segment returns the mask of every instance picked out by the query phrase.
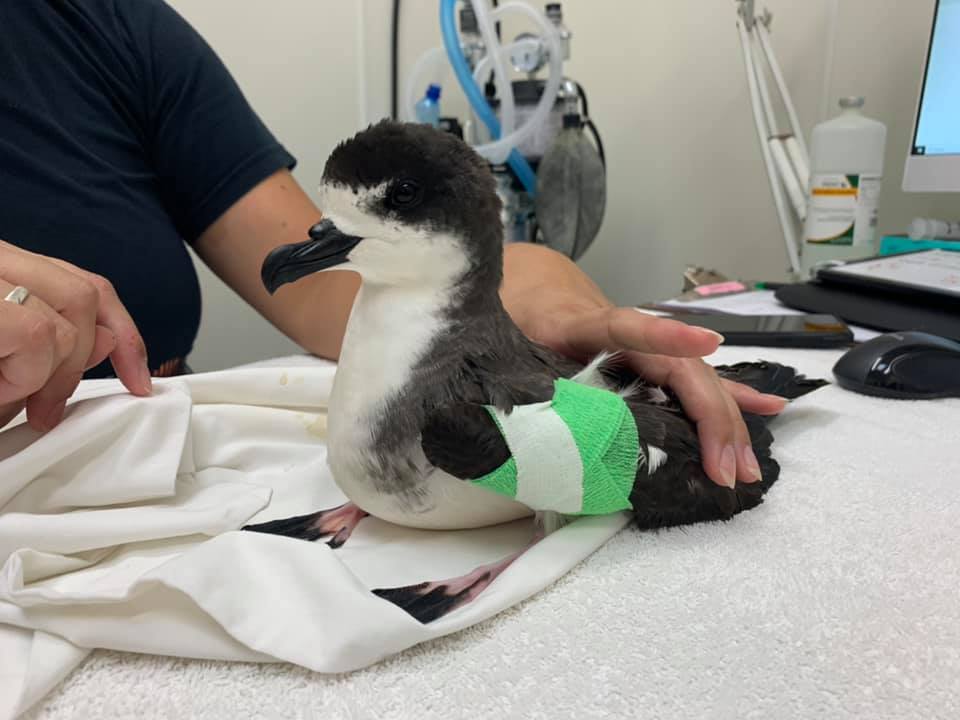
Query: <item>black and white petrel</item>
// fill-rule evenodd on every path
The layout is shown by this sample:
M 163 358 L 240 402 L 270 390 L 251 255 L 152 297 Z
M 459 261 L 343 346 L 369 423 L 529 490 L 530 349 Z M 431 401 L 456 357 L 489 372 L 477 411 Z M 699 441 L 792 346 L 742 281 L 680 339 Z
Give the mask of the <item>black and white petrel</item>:
M 638 456 L 628 478 L 629 504 L 641 529 L 728 518 L 757 505 L 779 474 L 766 417 L 745 416 L 763 480 L 727 489 L 712 482 L 702 468 L 696 428 L 671 392 L 646 384 L 615 363 L 592 362 L 585 367 L 527 339 L 512 321 L 499 300 L 503 258 L 501 205 L 489 167 L 466 143 L 428 126 L 383 121 L 338 146 L 327 161 L 320 190 L 324 219 L 309 230 L 309 240 L 275 249 L 263 263 L 263 281 L 270 292 L 311 273 L 335 268 L 358 272 L 363 282 L 350 317 L 329 404 L 328 462 L 335 482 L 349 499 L 348 505 L 245 528 L 311 540 L 330 538 L 328 545 L 339 548 L 366 514 L 400 525 L 430 529 L 460 529 L 487 526 L 534 515 L 534 508 L 472 482 L 497 470 L 511 458 L 511 450 L 490 408 L 509 414 L 514 408 L 552 401 L 559 377 L 620 393 L 636 425 Z M 474 598 L 515 559 L 516 555 L 458 578 L 374 591 L 426 623 Z M 793 399 L 825 383 L 800 377 L 793 369 L 770 362 L 717 368 L 722 375 L 765 392 Z M 538 513 L 541 524 L 556 526 L 551 513 Z M 549 449 L 552 437 L 541 439 Z

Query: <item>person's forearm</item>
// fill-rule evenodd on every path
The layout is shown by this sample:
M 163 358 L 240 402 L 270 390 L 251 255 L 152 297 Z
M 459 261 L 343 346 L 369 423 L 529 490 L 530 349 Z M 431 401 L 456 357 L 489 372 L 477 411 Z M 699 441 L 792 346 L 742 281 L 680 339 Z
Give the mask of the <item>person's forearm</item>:
M 500 295 L 506 309 L 521 327 L 529 326 L 534 319 L 524 315 L 540 304 L 529 301 L 532 297 L 546 293 L 552 295 L 559 293 L 579 307 L 605 307 L 611 304 L 600 289 L 575 263 L 565 256 L 543 246 L 521 243 L 511 243 L 504 248 L 504 279 Z
M 331 271 L 316 274 L 300 281 L 299 287 L 290 287 L 284 294 L 284 289 L 277 291 L 286 295 L 277 301 L 278 308 L 273 314 L 276 319 L 266 316 L 291 338 L 309 352 L 320 357 L 335 360 L 339 358 L 347 323 L 359 285 L 359 276 L 351 272 Z
M 333 271 L 316 274 L 284 287 L 271 296 L 260 281 L 260 268 L 267 254 L 276 246 L 304 240 L 310 227 L 321 218 L 321 212 L 287 171 L 282 171 L 262 182 L 236 203 L 204 232 L 195 245 L 197 252 L 213 271 L 274 325 L 309 352 L 330 359 L 338 359 L 346 324 L 360 281 L 354 273 Z

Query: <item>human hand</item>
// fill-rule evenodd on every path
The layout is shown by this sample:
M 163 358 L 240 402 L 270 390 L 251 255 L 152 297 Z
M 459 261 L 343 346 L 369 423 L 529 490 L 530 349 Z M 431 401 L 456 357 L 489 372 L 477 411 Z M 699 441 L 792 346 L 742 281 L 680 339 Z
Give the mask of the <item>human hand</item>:
M 584 361 L 603 350 L 621 350 L 635 371 L 647 381 L 673 389 L 687 414 L 697 425 L 705 472 L 715 483 L 733 488 L 736 481 L 750 483 L 760 480 L 760 470 L 740 411 L 764 415 L 778 414 L 787 403 L 783 398 L 762 394 L 747 386 L 722 379 L 701 358 L 715 351 L 723 338 L 714 332 L 638 312 L 631 308 L 616 308 L 570 260 L 535 246 L 509 246 L 505 262 L 504 303 L 516 323 L 529 337 L 568 356 Z
M 109 357 L 120 380 L 135 395 L 149 395 L 152 388 L 143 341 L 133 321 L 107 280 L 63 261 L 34 254 L 0 241 L 0 429 L 26 407 L 28 423 L 37 431 L 48 431 L 57 425 L 62 418 L 67 400 L 75 390 L 84 372 Z M 22 305 L 2 300 L 17 286 L 25 287 L 31 294 Z

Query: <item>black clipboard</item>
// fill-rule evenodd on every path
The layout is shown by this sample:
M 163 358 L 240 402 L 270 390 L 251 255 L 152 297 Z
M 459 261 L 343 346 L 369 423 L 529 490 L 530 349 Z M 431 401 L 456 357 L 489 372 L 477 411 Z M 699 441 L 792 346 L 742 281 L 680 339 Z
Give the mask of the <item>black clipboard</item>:
M 820 269 L 814 281 L 783 286 L 775 291 L 775 297 L 786 306 L 809 313 L 827 313 L 835 315 L 848 323 L 886 332 L 917 330 L 960 341 L 960 294 L 913 283 L 837 272 L 841 268 L 878 260 L 878 258 L 869 258 Z M 924 250 L 909 255 L 931 252 Z
M 926 300 L 943 306 L 960 308 L 960 245 L 958 251 L 938 249 L 928 249 L 905 253 L 854 260 L 823 267 L 818 270 L 816 275 L 818 283 L 826 287 L 906 297 L 916 300 Z

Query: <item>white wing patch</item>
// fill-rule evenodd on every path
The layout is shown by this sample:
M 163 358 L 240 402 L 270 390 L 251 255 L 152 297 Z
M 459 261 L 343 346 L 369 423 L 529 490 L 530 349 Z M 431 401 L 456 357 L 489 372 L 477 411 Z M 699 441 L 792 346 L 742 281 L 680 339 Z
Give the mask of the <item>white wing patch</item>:
M 667 453 L 662 449 L 652 445 L 647 445 L 647 456 L 649 459 L 647 466 L 648 475 L 651 475 L 655 472 L 667 461 L 668 457 Z
M 603 351 L 596 356 L 581 370 L 569 379 L 575 382 L 592 387 L 615 391 L 622 399 L 629 399 L 636 396 L 642 391 L 648 392 L 647 402 L 654 404 L 665 404 L 670 400 L 660 387 L 648 387 L 639 379 L 619 388 L 613 388 L 608 379 L 604 377 L 602 371 L 604 367 L 618 361 L 621 356 L 620 352 Z
M 622 399 L 627 400 L 637 395 L 643 386 L 640 380 L 636 380 L 617 390 L 617 393 Z
M 618 353 L 604 351 L 595 356 L 583 369 L 570 378 L 574 382 L 592 387 L 603 389 L 610 389 L 609 384 L 601 372 L 604 365 L 613 362 L 617 357 Z
M 669 400 L 669 398 L 662 388 L 654 386 L 646 388 L 648 394 L 647 401 L 652 404 L 666 404 Z

